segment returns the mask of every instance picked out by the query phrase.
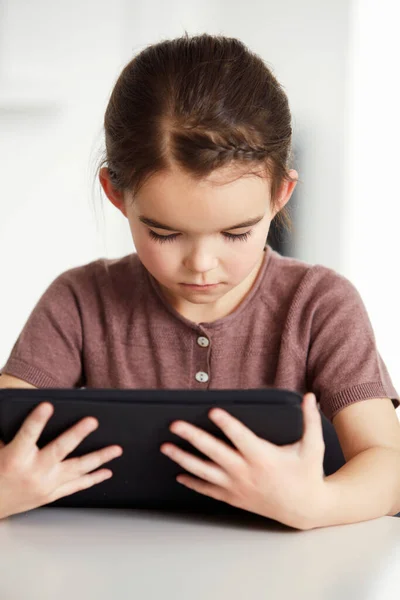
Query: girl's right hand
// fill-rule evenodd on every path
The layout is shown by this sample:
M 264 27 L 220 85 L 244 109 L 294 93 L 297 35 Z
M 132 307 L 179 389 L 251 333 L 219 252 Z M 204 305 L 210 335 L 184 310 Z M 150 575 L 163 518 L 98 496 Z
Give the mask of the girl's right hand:
M 91 487 L 111 477 L 113 472 L 108 469 L 97 469 L 103 464 L 121 455 L 123 451 L 120 446 L 110 446 L 83 456 L 64 460 L 86 437 L 98 427 L 98 421 L 92 417 L 86 417 L 41 449 L 38 448 L 37 443 L 44 428 L 54 411 L 54 406 L 47 402 L 41 402 L 28 416 L 11 442 L 5 445 L 0 441 L 0 518 L 32 509 L 54 501 L 60 498 Z

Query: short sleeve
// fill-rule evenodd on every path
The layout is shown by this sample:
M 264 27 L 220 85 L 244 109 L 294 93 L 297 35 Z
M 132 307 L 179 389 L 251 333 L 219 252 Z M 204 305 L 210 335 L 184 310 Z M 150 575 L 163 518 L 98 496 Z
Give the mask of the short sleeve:
M 39 388 L 60 387 L 83 387 L 82 350 L 82 322 L 79 305 L 72 280 L 66 272 L 58 276 L 45 291 L 33 309 L 13 347 L 9 357 L 1 372 L 15 376 Z
M 372 326 L 365 306 L 355 286 L 345 277 L 328 268 L 317 265 L 310 277 L 315 281 L 309 285 L 312 310 L 312 317 L 310 321 L 310 340 L 307 361 L 307 378 L 308 388 L 316 394 L 323 412 L 331 420 L 336 413 L 346 406 L 357 401 L 371 398 L 390 397 L 395 408 L 399 405 L 399 399 L 384 362 L 378 351 Z

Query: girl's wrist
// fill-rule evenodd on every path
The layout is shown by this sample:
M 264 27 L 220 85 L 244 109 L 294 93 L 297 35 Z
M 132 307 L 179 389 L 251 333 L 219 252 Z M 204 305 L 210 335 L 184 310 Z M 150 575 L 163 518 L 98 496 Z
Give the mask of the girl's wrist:
M 309 530 L 325 526 L 329 524 L 327 519 L 330 513 L 330 507 L 333 501 L 331 487 L 327 481 L 323 480 L 317 491 L 315 491 L 307 504 L 307 509 L 306 514 L 299 518 L 296 527 L 302 530 Z

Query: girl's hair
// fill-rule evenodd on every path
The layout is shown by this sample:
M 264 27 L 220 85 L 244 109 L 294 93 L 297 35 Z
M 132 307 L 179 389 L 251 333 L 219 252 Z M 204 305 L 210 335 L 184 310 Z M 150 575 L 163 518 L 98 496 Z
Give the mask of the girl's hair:
M 287 97 L 281 86 L 261 58 L 252 52 L 238 39 L 204 34 L 191 37 L 186 33 L 182 37 L 147 46 L 125 66 L 117 80 L 106 109 L 104 121 L 106 149 L 97 170 L 107 164 L 113 184 L 117 190 L 133 192 L 133 197 L 146 180 L 156 173 L 167 170 L 174 164 L 199 181 L 220 167 L 235 166 L 243 174 L 250 174 L 270 177 L 272 206 L 276 201 L 280 186 L 285 179 L 292 181 L 288 171 L 291 154 L 291 116 Z M 291 223 L 285 207 L 277 216 L 279 222 L 290 229 Z

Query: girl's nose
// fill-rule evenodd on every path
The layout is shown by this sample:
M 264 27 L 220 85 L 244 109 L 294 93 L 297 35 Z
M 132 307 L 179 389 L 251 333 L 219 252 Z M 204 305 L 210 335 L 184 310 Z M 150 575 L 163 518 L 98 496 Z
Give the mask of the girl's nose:
M 193 250 L 186 256 L 184 262 L 184 266 L 190 271 L 197 273 L 205 273 L 214 269 L 218 266 L 218 260 L 216 256 L 211 252 L 204 249 L 197 248 L 199 249 Z

